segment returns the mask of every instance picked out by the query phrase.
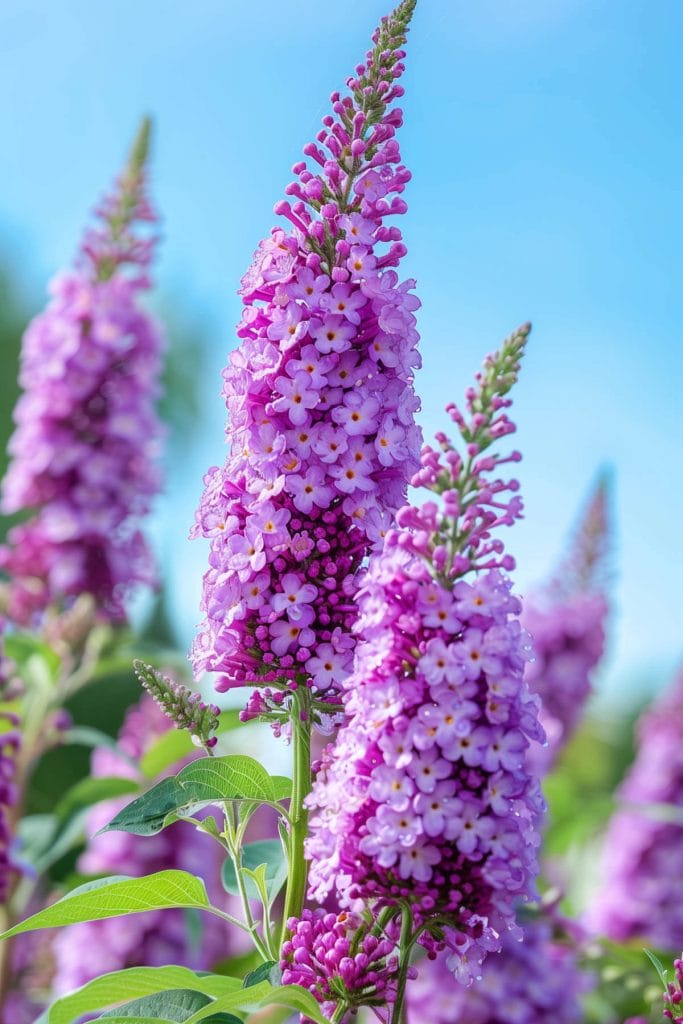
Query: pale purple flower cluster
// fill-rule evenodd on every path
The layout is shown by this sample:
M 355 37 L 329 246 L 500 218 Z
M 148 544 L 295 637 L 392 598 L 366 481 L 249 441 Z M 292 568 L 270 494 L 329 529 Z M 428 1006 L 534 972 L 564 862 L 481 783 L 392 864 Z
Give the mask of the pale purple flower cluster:
M 103 226 L 85 237 L 78 268 L 57 276 L 50 285 L 51 303 L 30 323 L 23 340 L 20 379 L 24 392 L 15 409 L 16 429 L 8 447 L 13 459 L 3 484 L 2 509 L 6 514 L 31 509 L 32 516 L 9 532 L 8 543 L 0 549 L 0 568 L 10 577 L 9 617 L 25 625 L 50 602 L 68 600 L 85 591 L 93 595 L 104 613 L 115 620 L 123 616 L 123 598 L 133 582 L 152 582 L 154 574 L 146 544 L 136 524 L 160 485 L 155 461 L 160 430 L 154 406 L 159 390 L 162 342 L 158 327 L 140 306 L 140 293 L 150 284 L 144 271 L 150 256 L 151 239 L 135 237 L 134 224 L 153 219 L 145 193 L 144 150 L 139 143 L 117 189 L 98 212 Z
M 637 937 L 661 949 L 679 949 L 683 944 L 683 793 L 683 676 L 681 672 L 673 687 L 642 716 L 638 726 L 638 750 L 635 761 L 618 791 L 621 806 L 611 818 L 605 841 L 603 878 L 588 915 L 590 926 L 618 942 Z
M 266 687 L 252 695 L 247 715 L 278 710 L 291 684 L 305 682 L 328 703 L 337 704 L 340 685 L 351 665 L 358 571 L 364 558 L 381 540 L 405 494 L 408 480 L 418 466 L 420 435 L 413 418 L 418 405 L 411 382 L 417 365 L 414 281 L 401 282 L 393 269 L 405 251 L 398 228 L 385 225 L 386 218 L 407 210 L 400 195 L 410 177 L 401 160 L 395 135 L 402 113 L 388 104 L 401 94 L 402 45 L 414 0 L 405 0 L 377 31 L 374 48 L 349 82 L 350 96 L 332 95 L 333 113 L 324 119 L 318 142 L 304 148 L 315 169 L 302 162 L 294 167 L 298 179 L 286 189 L 297 201 L 275 207 L 291 221 L 290 230 L 276 229 L 260 246 L 240 289 L 246 306 L 237 332 L 242 341 L 224 372 L 230 451 L 224 467 L 210 469 L 193 533 L 211 539 L 210 567 L 204 578 L 202 609 L 207 615 L 191 652 L 195 670 L 219 673 L 218 690 L 245 684 Z
M 322 1005 L 322 1011 L 330 1017 L 341 1002 L 351 1011 L 358 1006 L 375 1005 L 379 1007 L 393 1004 L 395 998 L 398 967 L 396 937 L 378 936 L 367 930 L 365 921 L 357 914 L 344 912 L 336 914 L 317 909 L 303 911 L 301 919 L 290 919 L 287 924 L 291 936 L 283 943 L 281 964 L 283 984 L 297 984 L 309 990 Z M 360 932 L 363 937 L 356 943 L 356 937 Z M 308 1022 L 309 1018 L 304 1016 L 301 1021 Z
M 59 994 L 80 986 L 99 974 L 138 965 L 156 966 L 173 963 L 197 969 L 210 969 L 214 963 L 237 951 L 233 930 L 215 917 L 206 915 L 201 918 L 201 936 L 195 936 L 183 910 L 168 910 L 71 926 L 58 933 L 54 943 L 55 970 L 54 991 Z M 224 902 L 219 883 L 221 858 L 219 846 L 182 823 L 175 823 L 156 836 L 142 837 L 122 832 L 110 832 L 92 837 L 78 862 L 79 873 L 96 876 L 123 873 L 135 877 L 166 869 L 181 869 L 202 876 L 215 903 Z M 150 697 L 146 696 L 128 712 L 119 736 L 119 747 L 134 762 L 138 761 L 152 742 L 173 726 Z M 138 777 L 132 764 L 107 748 L 98 748 L 93 754 L 91 774 L 95 777 Z M 108 823 L 117 811 L 129 801 L 125 798 L 104 802 L 93 808 L 88 817 L 87 830 L 90 835 Z
M 10 849 L 13 837 L 13 832 L 9 818 L 9 812 L 16 802 L 17 796 L 15 782 L 16 758 L 21 742 L 19 727 L 20 721 L 17 715 L 10 711 L 0 710 L 0 902 L 4 902 L 8 896 L 13 865 Z
M 523 941 L 505 935 L 500 953 L 487 958 L 481 971 L 482 977 L 468 988 L 458 985 L 448 970 L 443 955 L 432 961 L 425 959 L 418 966 L 418 978 L 407 988 L 408 1024 L 548 1024 L 579 1024 L 584 1018 L 580 995 L 591 986 L 591 977 L 580 969 L 575 946 L 554 940 L 550 923 L 542 919 L 525 923 Z
M 540 718 L 548 740 L 545 746 L 533 745 L 528 758 L 540 776 L 546 773 L 579 724 L 586 702 L 592 691 L 592 676 L 603 655 L 605 642 L 605 622 L 609 611 L 606 592 L 608 534 L 606 485 L 603 480 L 598 486 L 589 503 L 567 557 L 548 585 L 525 601 L 521 622 L 532 636 L 535 658 L 526 668 L 526 679 L 531 690 L 542 698 Z
M 343 906 L 359 898 L 390 906 L 409 900 L 417 927 L 435 922 L 434 938 L 425 933 L 420 940 L 430 949 L 447 946 L 449 966 L 460 980 L 470 980 L 488 951 L 499 950 L 503 933 L 514 927 L 514 904 L 532 893 L 542 800 L 538 784 L 524 765 L 530 739 L 541 739 L 537 699 L 530 695 L 523 678 L 528 642 L 518 620 L 521 606 L 500 568 L 512 564 L 490 532 L 494 526 L 512 522 L 521 514 L 516 483 L 487 478 L 505 459 L 482 453 L 495 439 L 515 430 L 503 410 L 510 403 L 502 397 L 514 382 L 528 329 L 527 325 L 504 342 L 501 352 L 487 360 L 477 388 L 468 393 L 468 420 L 454 406 L 450 412 L 469 448 L 463 461 L 444 434 L 438 436 L 443 454 L 425 447 L 417 480 L 442 498 L 400 510 L 400 529 L 388 532 L 383 552 L 373 558 L 359 595 L 358 642 L 353 673 L 345 684 L 345 709 L 350 718 L 329 751 L 311 796 L 311 835 L 306 849 L 311 862 L 311 895 L 321 901 L 334 891 Z

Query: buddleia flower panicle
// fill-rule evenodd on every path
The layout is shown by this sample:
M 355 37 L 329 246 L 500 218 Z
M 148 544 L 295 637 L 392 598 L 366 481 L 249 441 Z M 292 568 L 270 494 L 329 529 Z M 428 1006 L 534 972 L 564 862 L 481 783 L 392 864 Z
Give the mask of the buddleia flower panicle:
M 247 951 L 232 927 L 212 915 L 202 915 L 200 935 L 193 934 L 183 910 L 157 910 L 141 916 L 109 919 L 74 925 L 59 932 L 53 944 L 56 971 L 52 991 L 58 995 L 71 991 L 103 973 L 140 965 L 160 966 L 172 963 L 198 970 L 209 970 L 221 959 Z M 98 833 L 128 801 L 129 797 L 100 802 L 89 812 L 85 830 L 89 840 L 76 865 L 81 875 L 97 877 L 124 872 L 128 876 L 141 877 L 161 870 L 178 869 L 199 875 L 205 882 L 211 900 L 217 907 L 225 906 L 227 900 L 219 881 L 222 858 L 219 846 L 183 823 L 175 823 L 156 835 L 143 837 L 121 832 Z M 116 743 L 123 753 L 99 747 L 93 754 L 91 776 L 130 778 L 146 786 L 155 780 L 144 779 L 136 767 L 150 746 L 172 727 L 152 698 L 145 694 L 139 704 L 128 711 Z M 177 771 L 187 759 L 173 768 Z
M 609 613 L 608 599 L 610 539 L 608 478 L 604 477 L 599 482 L 590 498 L 566 557 L 545 586 L 533 591 L 524 602 L 522 623 L 532 636 L 535 659 L 527 666 L 526 678 L 531 690 L 541 697 L 541 719 L 547 738 L 546 746 L 535 745 L 530 752 L 530 759 L 539 775 L 547 772 L 576 729 L 593 688 L 593 676 L 604 654 L 606 621 Z
M 287 222 L 261 242 L 240 289 L 245 308 L 237 330 L 241 345 L 231 353 L 224 375 L 229 453 L 224 467 L 209 469 L 193 533 L 210 539 L 209 568 L 204 577 L 202 605 L 205 618 L 190 654 L 196 673 L 215 672 L 219 691 L 246 684 L 256 687 L 244 717 L 262 715 L 285 719 L 290 691 L 305 685 L 331 714 L 340 706 L 340 683 L 351 667 L 358 575 L 366 555 L 379 546 L 419 461 L 420 434 L 413 417 L 419 405 L 413 389 L 413 370 L 418 364 L 414 280 L 401 281 L 395 269 L 406 251 L 399 228 L 387 221 L 407 210 L 402 194 L 411 175 L 401 162 L 396 133 L 403 115 L 392 103 L 402 95 L 403 47 L 415 0 L 404 0 L 376 31 L 372 48 L 347 82 L 348 93 L 331 95 L 332 107 L 315 142 L 306 146 L 285 199 L 274 208 Z
M 135 672 L 141 684 L 168 718 L 172 721 L 176 728 L 185 730 L 189 732 L 195 745 L 204 747 L 208 753 L 217 744 L 217 738 L 214 734 L 218 728 L 220 711 L 217 705 L 203 702 L 200 695 L 148 665 L 136 659 L 133 664 Z
M 588 911 L 588 923 L 596 931 L 618 942 L 636 938 L 660 949 L 677 949 L 683 935 L 683 877 L 681 870 L 683 853 L 683 670 L 679 672 L 673 684 L 641 717 L 636 728 L 637 750 L 635 760 L 617 791 L 618 806 L 609 823 L 604 843 L 602 881 Z
M 31 322 L 23 338 L 20 371 L 21 396 L 15 410 L 16 429 L 8 447 L 12 460 L 2 488 L 2 512 L 28 512 L 28 518 L 9 532 L 7 544 L 0 549 L 0 568 L 9 578 L 8 617 L 27 625 L 50 603 L 67 604 L 82 593 L 92 594 L 105 617 L 116 620 L 124 616 L 124 598 L 135 582 L 153 583 L 154 574 L 148 549 L 138 526 L 160 484 L 157 461 L 160 433 L 156 410 L 163 343 L 159 328 L 139 303 L 150 283 L 148 269 L 155 241 L 149 230 L 155 219 L 147 197 L 146 160 L 149 127 L 145 122 L 120 182 L 96 211 L 98 222 L 84 237 L 75 268 L 58 275 L 51 283 L 49 306 Z
M 516 377 L 530 325 L 524 325 L 490 358 L 467 396 L 466 412 L 449 407 L 466 447 L 462 455 L 445 434 L 438 435 L 439 449 L 425 446 L 415 484 L 432 492 L 422 505 L 405 505 L 398 514 L 399 527 L 388 532 L 382 552 L 372 559 L 360 592 L 354 669 L 344 686 L 344 706 L 349 719 L 328 751 L 310 797 L 311 829 L 307 846 L 312 897 L 322 902 L 333 894 L 345 907 L 360 898 L 377 908 L 411 905 L 416 927 L 425 929 L 419 941 L 433 954 L 446 948 L 449 968 L 465 983 L 478 974 L 486 952 L 499 950 L 506 932 L 516 933 L 515 904 L 534 894 L 542 800 L 538 783 L 525 766 L 529 740 L 541 740 L 537 698 L 531 697 L 523 678 L 529 642 L 519 623 L 520 604 L 504 571 L 514 564 L 494 531 L 519 519 L 522 507 L 517 482 L 496 475 L 505 464 L 519 460 L 519 453 L 500 454 L 492 448 L 515 429 L 508 416 L 508 392 Z

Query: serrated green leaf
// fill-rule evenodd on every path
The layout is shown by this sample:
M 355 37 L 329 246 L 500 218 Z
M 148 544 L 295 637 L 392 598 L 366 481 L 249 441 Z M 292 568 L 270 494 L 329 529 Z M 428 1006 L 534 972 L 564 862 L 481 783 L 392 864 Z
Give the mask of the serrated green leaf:
M 191 989 L 212 997 L 223 996 L 242 987 L 239 979 L 220 975 L 204 973 L 198 974 L 183 966 L 154 967 L 137 967 L 110 973 L 95 979 L 74 992 L 58 999 L 49 1010 L 44 1024 L 69 1024 L 85 1015 L 133 997 L 142 997 L 175 989 Z
M 210 908 L 203 881 L 195 876 L 180 870 L 166 870 L 140 878 L 130 878 L 123 876 L 100 879 L 77 888 L 55 903 L 47 907 L 5 932 L 0 938 L 6 938 L 25 932 L 126 915 L 157 909 L 183 907 Z

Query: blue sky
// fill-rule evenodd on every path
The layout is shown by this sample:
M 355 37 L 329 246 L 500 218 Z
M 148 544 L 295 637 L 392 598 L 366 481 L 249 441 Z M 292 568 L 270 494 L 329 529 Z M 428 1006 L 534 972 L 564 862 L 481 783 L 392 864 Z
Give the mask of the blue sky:
M 409 249 L 403 272 L 418 279 L 424 369 L 418 379 L 427 434 L 443 425 L 442 405 L 460 395 L 485 354 L 521 320 L 535 325 L 516 402 L 527 518 L 507 539 L 519 562 L 517 577 L 522 592 L 543 575 L 557 555 L 597 469 L 611 463 L 616 475 L 615 612 L 603 690 L 611 697 L 664 683 L 681 657 L 680 544 L 676 511 L 683 505 L 676 400 L 683 384 L 680 324 L 683 136 L 680 127 L 682 6 L 675 0 L 516 0 L 419 0 L 408 47 L 402 156 L 415 175 L 406 194 L 411 209 L 402 224 Z M 164 219 L 165 240 L 158 269 L 158 294 L 178 301 L 207 339 L 199 386 L 204 399 L 193 446 L 182 450 L 171 469 L 170 494 L 160 507 L 157 532 L 174 584 L 174 608 L 190 636 L 205 553 L 185 540 L 204 467 L 223 458 L 220 374 L 240 310 L 234 290 L 256 244 L 273 223 L 272 209 L 305 142 L 315 135 L 328 98 L 362 56 L 384 3 L 373 0 L 322 5 L 319 0 L 205 0 L 192 4 L 155 0 L 99 5 L 84 1 L 0 3 L 0 258 L 11 263 L 17 284 L 33 305 L 40 304 L 46 278 L 70 258 L 87 212 L 119 166 L 141 113 L 150 112 L 156 121 L 152 187 Z

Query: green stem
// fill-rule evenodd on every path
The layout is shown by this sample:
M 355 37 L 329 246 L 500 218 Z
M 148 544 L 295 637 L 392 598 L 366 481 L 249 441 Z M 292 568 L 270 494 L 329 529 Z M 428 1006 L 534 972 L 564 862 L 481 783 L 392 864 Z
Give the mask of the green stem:
M 396 996 L 392 1012 L 390 1024 L 405 1024 L 406 1019 L 405 1002 L 405 994 L 408 971 L 410 963 L 413 933 L 413 918 L 412 911 L 409 905 L 405 904 L 402 910 L 402 918 L 399 948 L 399 971 Z
M 289 874 L 284 906 L 281 941 L 286 937 L 286 922 L 291 917 L 300 917 L 304 904 L 307 880 L 307 863 L 304 856 L 304 845 L 308 828 L 308 812 L 303 804 L 312 787 L 311 764 L 311 741 L 310 700 L 308 690 L 302 687 L 294 693 L 292 701 L 292 732 L 293 786 L 289 813 L 290 819 L 289 844 Z

